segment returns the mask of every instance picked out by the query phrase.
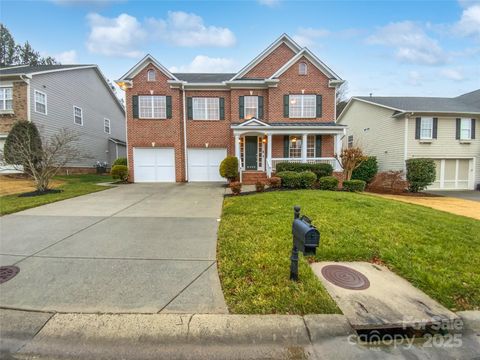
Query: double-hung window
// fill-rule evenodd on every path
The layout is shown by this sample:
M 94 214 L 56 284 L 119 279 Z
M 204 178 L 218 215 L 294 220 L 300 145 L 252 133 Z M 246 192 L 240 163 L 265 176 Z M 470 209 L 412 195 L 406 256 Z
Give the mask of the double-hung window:
M 460 140 L 470 140 L 472 137 L 472 120 L 468 118 L 462 118 L 460 124 Z
M 352 148 L 353 146 L 354 141 L 354 137 L 353 135 L 349 135 L 347 139 L 347 146 L 348 148 Z
M 289 118 L 316 118 L 316 95 L 289 95 Z
M 431 140 L 433 137 L 433 118 L 429 117 L 423 117 L 421 118 L 420 127 L 420 139 L 427 140 Z
M 289 141 L 289 158 L 301 158 L 302 141 L 302 137 L 300 136 L 290 136 Z
M 83 112 L 81 108 L 76 106 L 73 107 L 74 123 L 78 125 L 83 125 Z
M 110 120 L 106 118 L 104 120 L 104 132 L 108 134 L 112 133 L 111 132 Z
M 220 120 L 220 111 L 219 98 L 198 97 L 194 97 L 192 100 L 193 116 L 193 120 Z
M 143 96 L 139 96 L 139 118 L 144 119 L 166 119 L 166 96 L 145 96 L 141 95 Z
M 35 108 L 35 112 L 43 114 L 47 114 L 47 98 L 46 94 L 37 90 L 34 91 Z
M 1 87 L 0 90 L 0 110 L 5 110 L 3 111 L 9 110 L 13 110 L 13 91 L 12 87 Z
M 245 96 L 244 99 L 244 117 L 245 119 L 258 118 L 258 96 Z

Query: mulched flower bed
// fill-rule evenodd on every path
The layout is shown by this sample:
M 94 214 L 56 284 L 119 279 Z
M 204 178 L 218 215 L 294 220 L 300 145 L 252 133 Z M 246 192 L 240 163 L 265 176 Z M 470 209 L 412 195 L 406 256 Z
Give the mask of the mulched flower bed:
M 18 195 L 18 197 L 33 197 L 38 196 L 55 193 L 59 193 L 63 192 L 63 190 L 55 189 L 49 189 L 45 191 L 35 191 L 23 193 Z

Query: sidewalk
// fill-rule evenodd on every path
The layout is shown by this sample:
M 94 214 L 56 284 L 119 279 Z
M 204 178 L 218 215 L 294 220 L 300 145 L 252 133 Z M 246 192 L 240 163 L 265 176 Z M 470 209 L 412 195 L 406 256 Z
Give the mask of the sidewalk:
M 382 359 L 429 358 L 438 359 L 473 358 L 480 353 L 480 311 L 458 313 L 465 320 L 465 327 L 460 335 L 461 347 L 454 346 L 450 343 L 428 345 L 425 341 L 417 341 L 413 344 L 399 343 L 396 347 L 383 345 L 376 346 L 360 344 L 355 340 L 355 334 L 343 315 L 232 315 L 172 314 L 56 314 L 16 311 L 2 309 L 0 313 L 2 358 L 27 359 L 164 359 L 261 359 L 265 358 L 302 359 L 350 359 Z

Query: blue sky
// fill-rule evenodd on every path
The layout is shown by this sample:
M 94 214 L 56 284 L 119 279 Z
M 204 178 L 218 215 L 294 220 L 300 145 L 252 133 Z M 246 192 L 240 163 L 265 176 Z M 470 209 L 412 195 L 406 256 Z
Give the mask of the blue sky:
M 480 88 L 480 0 L 444 1 L 284 1 L 280 0 L 191 2 L 146 1 L 120 0 L 116 1 L 68 0 L 34 1 L 4 1 L 0 4 L 1 20 L 10 30 L 18 42 L 29 41 L 35 49 L 45 55 L 53 55 L 64 63 L 97 63 L 106 76 L 113 80 L 119 78 L 145 54 L 150 53 L 170 70 L 189 72 L 236 72 L 284 32 L 290 35 L 303 46 L 307 46 L 344 79 L 348 81 L 349 95 L 369 95 L 453 96 Z

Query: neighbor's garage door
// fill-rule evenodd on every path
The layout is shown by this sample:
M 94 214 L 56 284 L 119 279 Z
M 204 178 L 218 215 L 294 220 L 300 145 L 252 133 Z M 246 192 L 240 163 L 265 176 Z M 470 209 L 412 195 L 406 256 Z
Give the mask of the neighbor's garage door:
M 168 148 L 133 148 L 134 156 L 134 182 L 175 182 L 175 154 L 174 149 Z
M 457 190 L 462 190 L 469 189 L 469 178 L 473 172 L 473 159 L 435 159 L 436 171 L 436 181 L 428 189 L 442 189 L 446 190 L 450 189 Z
M 219 174 L 219 168 L 220 164 L 227 154 L 226 149 L 188 149 L 188 177 L 189 181 L 226 181 Z

